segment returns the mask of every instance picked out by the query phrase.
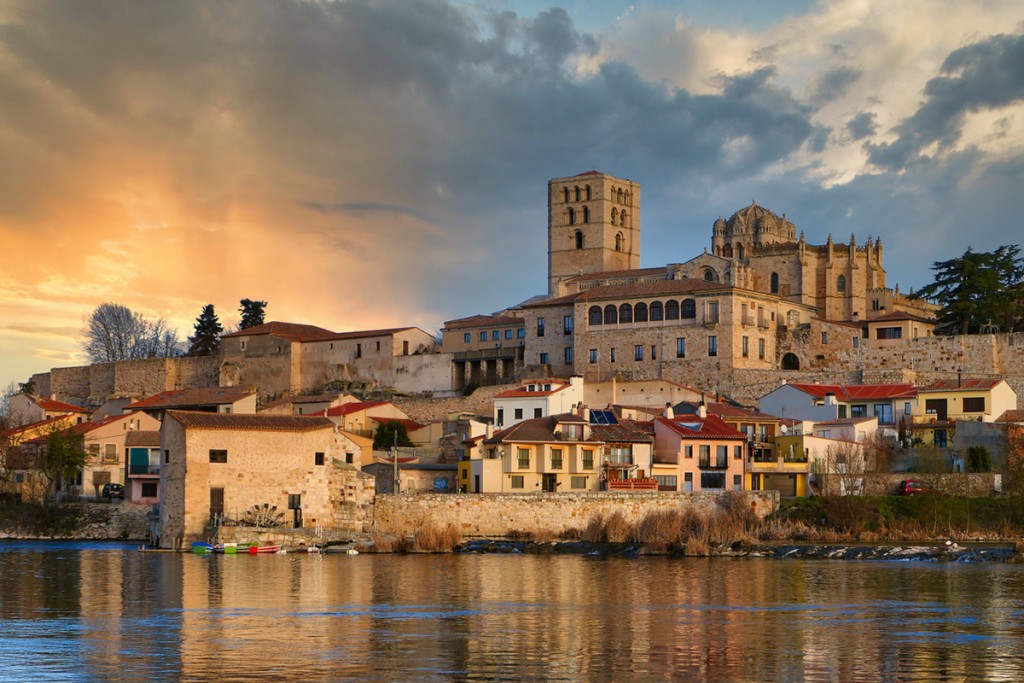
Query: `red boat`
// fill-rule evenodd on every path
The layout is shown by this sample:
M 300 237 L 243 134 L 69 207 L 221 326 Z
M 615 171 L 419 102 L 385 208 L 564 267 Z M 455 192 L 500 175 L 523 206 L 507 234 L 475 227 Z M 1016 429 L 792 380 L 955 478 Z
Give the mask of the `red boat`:
M 273 545 L 269 546 L 250 546 L 247 552 L 251 555 L 267 553 L 278 553 L 281 549 L 281 545 Z

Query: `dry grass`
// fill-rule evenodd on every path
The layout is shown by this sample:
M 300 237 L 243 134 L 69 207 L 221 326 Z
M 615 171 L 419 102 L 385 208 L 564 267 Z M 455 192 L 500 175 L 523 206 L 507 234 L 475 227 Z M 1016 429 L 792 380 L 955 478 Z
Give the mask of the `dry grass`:
M 649 512 L 636 526 L 635 535 L 636 540 L 644 545 L 647 550 L 658 552 L 670 550 L 678 543 L 681 536 L 683 521 L 681 513 L 675 510 L 662 510 Z
M 620 511 L 616 511 L 606 520 L 604 534 L 606 541 L 610 543 L 624 543 L 630 541 L 633 536 L 633 526 Z
M 375 533 L 372 537 L 373 541 L 372 548 L 372 552 L 379 553 L 390 553 L 405 552 L 406 548 L 406 535 L 398 535 L 391 533 Z
M 417 552 L 450 552 L 462 542 L 461 534 L 456 526 L 450 523 L 444 526 L 429 521 L 419 526 L 413 536 L 412 551 Z
M 582 531 L 581 536 L 582 540 L 593 543 L 599 543 L 604 541 L 605 537 L 605 523 L 603 515 L 597 514 L 589 519 L 586 526 Z

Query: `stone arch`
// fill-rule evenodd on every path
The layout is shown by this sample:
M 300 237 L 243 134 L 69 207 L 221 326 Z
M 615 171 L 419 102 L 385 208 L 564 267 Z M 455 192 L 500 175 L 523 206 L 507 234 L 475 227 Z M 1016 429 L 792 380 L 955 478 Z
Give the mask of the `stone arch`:
M 603 312 L 600 306 L 594 305 L 590 307 L 588 314 L 588 323 L 592 326 L 599 326 L 603 324 Z
M 680 306 L 678 301 L 674 300 L 668 300 L 665 305 L 665 320 L 678 320 L 680 316 Z
M 570 191 L 568 187 L 564 187 L 566 188 L 563 188 L 564 194 L 564 202 L 569 204 L 570 200 Z
M 582 230 L 576 230 L 574 234 L 574 243 L 576 249 L 584 249 L 584 236 Z
M 592 192 L 591 187 L 589 184 L 585 186 L 585 197 L 587 201 L 590 201 L 592 197 Z
M 651 322 L 656 322 L 664 320 L 664 307 L 661 301 L 655 301 L 650 304 L 649 309 L 649 317 Z
M 703 280 L 711 282 L 719 282 L 719 276 L 717 272 L 713 268 L 705 267 L 703 274 Z
M 619 319 L 620 323 L 633 323 L 633 310 L 631 305 L 627 303 L 622 303 L 619 308 Z
M 837 278 L 836 283 L 836 289 L 837 293 L 846 293 L 846 279 L 845 275 L 840 274 Z
M 618 318 L 618 312 L 617 307 L 613 304 L 608 304 L 604 310 L 604 318 L 605 324 L 617 324 Z
M 633 311 L 633 318 L 635 322 L 648 322 L 648 307 L 646 303 L 640 302 L 635 305 Z
M 786 370 L 800 370 L 800 361 L 798 356 L 791 352 L 789 352 L 783 355 L 781 363 L 781 369 Z
M 582 222 L 585 224 L 590 222 L 590 211 L 588 206 L 584 206 L 582 210 Z
M 567 219 L 568 217 L 567 223 L 570 225 L 576 224 L 575 223 L 576 216 L 574 207 L 567 210 Z
M 616 234 L 615 241 L 615 251 L 622 251 L 623 245 L 623 236 L 621 232 Z
M 691 298 L 687 298 L 682 301 L 680 313 L 682 319 L 696 319 L 696 304 L 695 300 Z
M 575 186 L 574 189 L 575 201 L 580 201 L 581 199 L 581 191 L 579 187 L 580 186 Z

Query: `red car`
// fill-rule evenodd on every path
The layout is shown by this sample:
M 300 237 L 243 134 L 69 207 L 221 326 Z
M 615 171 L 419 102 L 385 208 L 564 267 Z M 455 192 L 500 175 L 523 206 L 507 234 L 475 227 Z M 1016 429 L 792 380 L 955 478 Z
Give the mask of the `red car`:
M 928 495 L 938 493 L 935 489 L 919 480 L 901 480 L 898 491 L 898 495 L 907 496 Z

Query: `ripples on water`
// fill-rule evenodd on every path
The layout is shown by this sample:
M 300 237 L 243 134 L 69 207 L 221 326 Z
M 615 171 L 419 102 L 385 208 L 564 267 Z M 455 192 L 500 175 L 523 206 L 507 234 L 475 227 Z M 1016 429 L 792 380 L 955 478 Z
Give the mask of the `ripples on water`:
M 518 555 L 414 556 L 198 556 L 139 552 L 125 545 L 0 542 L 0 680 L 304 680 L 662 680 L 761 681 L 1024 680 L 1024 568 L 1012 565 L 744 559 L 609 559 Z

